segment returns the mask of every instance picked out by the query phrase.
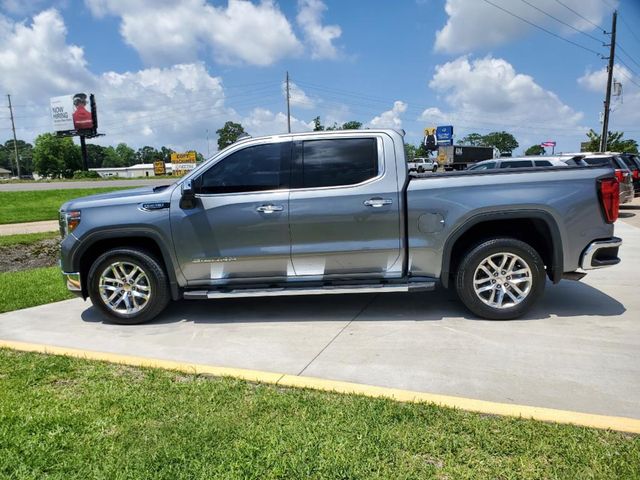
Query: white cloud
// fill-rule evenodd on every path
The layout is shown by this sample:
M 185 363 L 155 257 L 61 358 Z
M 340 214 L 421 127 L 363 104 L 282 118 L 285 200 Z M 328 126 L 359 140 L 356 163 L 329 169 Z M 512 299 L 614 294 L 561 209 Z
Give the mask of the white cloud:
M 489 56 L 471 61 L 464 55 L 450 62 L 437 66 L 435 74 L 429 83 L 430 87 L 439 93 L 454 111 L 470 120 L 501 122 L 506 125 L 527 125 L 531 123 L 542 124 L 549 122 L 561 126 L 570 126 L 577 125 L 583 115 L 562 102 L 556 94 L 539 86 L 531 76 L 518 73 L 508 61 Z
M 290 105 L 296 107 L 307 109 L 316 108 L 316 100 L 308 96 L 305 91 L 301 89 L 298 85 L 293 82 L 289 82 Z M 282 90 L 284 98 L 286 98 L 286 83 L 283 82 L 282 86 Z
M 375 117 L 369 122 L 369 126 L 376 128 L 402 128 L 402 121 L 401 116 L 407 109 L 408 105 L 401 101 L 395 101 L 391 110 L 386 111 Z
M 322 25 L 322 14 L 327 8 L 323 1 L 319 0 L 298 0 L 298 8 L 297 23 L 303 31 L 306 40 L 310 46 L 312 58 L 317 59 L 336 59 L 339 55 L 339 51 L 333 42 L 341 36 L 342 32 L 341 28 L 337 25 Z
M 221 78 L 210 75 L 202 63 L 176 65 L 162 69 L 154 68 L 122 73 L 112 72 L 97 75 L 89 71 L 82 47 L 67 44 L 65 23 L 57 10 L 47 10 L 34 16 L 31 23 L 14 22 L 0 15 L 0 90 L 11 94 L 15 105 L 18 136 L 26 140 L 31 140 L 40 133 L 51 131 L 48 101 L 51 96 L 88 91 L 96 94 L 100 131 L 108 135 L 93 141 L 104 144 L 113 144 L 124 141 L 138 147 L 144 142 L 158 146 L 162 144 L 176 148 L 196 148 L 202 151 L 206 128 L 214 131 L 228 119 L 238 119 L 237 113 L 225 105 L 225 96 Z
M 94 78 L 88 71 L 83 49 L 79 46 L 66 44 L 67 29 L 58 11 L 51 9 L 35 15 L 31 23 L 13 22 L 0 14 L 0 84 L 6 92 L 27 97 L 67 93 L 71 91 L 94 86 Z
M 250 135 L 255 136 L 278 134 L 287 133 L 287 117 L 285 113 L 280 112 L 276 113 L 264 108 L 254 108 L 248 115 L 243 118 L 241 122 L 245 129 Z M 292 116 L 291 119 L 291 132 L 300 132 L 311 131 L 313 128 L 313 122 L 307 123 Z
M 627 136 L 637 135 L 640 131 L 638 125 L 640 122 L 640 88 L 629 80 L 633 76 L 631 72 L 623 66 L 616 64 L 614 67 L 614 79 L 622 84 L 623 90 L 622 97 L 612 97 L 612 102 L 610 118 L 610 130 L 632 130 L 633 134 Z M 607 79 L 607 73 L 606 68 L 594 71 L 588 71 L 581 77 L 577 81 L 580 86 L 589 91 L 600 94 L 604 99 Z
M 491 47 L 503 44 L 513 39 L 522 37 L 533 31 L 533 27 L 482 0 L 447 0 L 445 6 L 448 19 L 444 27 L 436 33 L 435 46 L 436 51 L 451 53 L 466 53 L 481 48 Z M 523 2 L 515 1 L 494 0 L 494 3 L 534 23 L 563 35 L 572 35 L 577 34 L 574 30 L 562 25 Z M 579 17 L 555 0 L 535 0 L 534 4 L 540 9 L 581 31 L 590 31 L 594 29 L 593 25 Z M 609 6 L 600 0 L 562 0 L 564 4 L 576 11 L 595 24 L 602 24 L 604 15 Z M 586 40 L 595 49 L 599 47 L 597 43 Z
M 180 2 L 169 0 L 85 0 L 93 14 L 98 17 L 110 14 L 121 18 L 120 31 L 125 41 L 135 49 L 146 63 L 152 65 L 169 65 L 173 63 L 196 60 L 200 51 L 211 49 L 214 57 L 219 63 L 243 63 L 261 66 L 270 65 L 283 58 L 300 55 L 304 49 L 296 37 L 289 22 L 273 0 L 263 0 L 257 4 L 244 0 L 229 0 L 227 7 L 217 7 L 210 5 L 204 0 L 187 0 Z

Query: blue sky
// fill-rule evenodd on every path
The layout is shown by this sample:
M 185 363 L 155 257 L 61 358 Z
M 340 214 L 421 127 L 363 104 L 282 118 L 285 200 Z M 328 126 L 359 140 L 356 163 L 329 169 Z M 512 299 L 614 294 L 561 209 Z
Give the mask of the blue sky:
M 605 63 L 599 56 L 539 30 L 495 7 L 501 7 L 596 53 L 608 53 L 598 40 L 608 40 L 594 24 L 610 28 L 613 7 L 621 12 L 617 38 L 624 49 L 614 75 L 623 85 L 622 102 L 617 101 L 611 116 L 611 129 L 625 131 L 627 136 L 640 139 L 640 13 L 638 0 L 490 0 L 333 1 L 329 0 L 270 1 L 138 0 L 34 1 L 0 0 L 0 84 L 16 105 L 18 136 L 27 140 L 51 129 L 48 110 L 48 97 L 79 91 L 95 91 L 98 103 L 103 144 L 166 145 L 179 149 L 215 150 L 215 130 L 228 120 L 240 121 L 252 135 L 280 133 L 286 128 L 281 82 L 287 69 L 294 84 L 292 110 L 294 131 L 307 130 L 316 114 L 327 124 L 357 119 L 366 125 L 405 128 L 408 141 L 419 142 L 423 127 L 453 123 L 458 139 L 470 132 L 511 131 L 524 148 L 544 140 L 558 140 L 557 151 L 577 150 L 587 128 L 598 129 L 604 91 Z M 0 142 L 11 135 L 7 116 L 0 113 Z M 212 138 L 207 148 L 206 130 Z

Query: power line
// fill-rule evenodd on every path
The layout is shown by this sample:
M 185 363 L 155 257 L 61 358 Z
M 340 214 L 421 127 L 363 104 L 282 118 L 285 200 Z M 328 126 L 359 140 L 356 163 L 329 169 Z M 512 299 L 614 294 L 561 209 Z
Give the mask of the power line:
M 638 42 L 640 43 L 640 37 L 638 37 L 633 29 L 626 21 L 622 15 L 621 18 L 620 16 L 622 22 L 627 29 Z
M 635 64 L 639 67 L 640 67 L 640 63 L 635 60 L 620 44 L 618 41 L 617 48 L 620 50 Z
M 575 31 L 579 33 L 600 43 L 602 43 L 601 39 L 597 38 L 592 35 L 582 31 L 568 23 L 561 20 L 549 13 L 526 0 L 520 0 L 526 4 L 545 15 L 566 26 Z
M 591 53 L 601 56 L 599 52 L 573 41 L 563 37 L 551 31 L 528 20 L 496 4 L 489 0 L 484 0 L 484 2 L 516 18 L 542 31 L 559 39 L 575 46 Z
M 556 2 L 563 6 L 567 9 L 574 13 L 576 15 L 592 25 L 593 26 L 603 31 L 603 33 L 607 31 L 601 26 L 593 22 L 575 10 L 564 3 L 560 0 L 556 0 Z
M 625 77 L 634 84 L 639 87 L 640 87 L 640 83 L 636 82 L 632 77 L 628 75 L 622 70 L 618 72 Z M 622 59 L 618 58 L 618 61 L 637 76 L 638 76 Z

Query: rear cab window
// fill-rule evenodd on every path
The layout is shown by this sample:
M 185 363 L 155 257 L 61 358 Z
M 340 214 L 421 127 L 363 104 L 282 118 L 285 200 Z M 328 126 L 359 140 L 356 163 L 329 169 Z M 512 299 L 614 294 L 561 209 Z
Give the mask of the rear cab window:
M 378 176 L 380 172 L 378 162 L 378 144 L 375 136 L 365 138 L 353 138 L 302 140 L 297 147 L 297 156 L 295 164 L 293 186 L 303 188 L 312 188 L 357 185 Z
M 501 169 L 508 168 L 522 168 L 531 167 L 533 166 L 532 161 L 501 161 L 500 166 Z
M 552 166 L 552 164 L 550 161 L 546 160 L 535 160 L 534 162 L 536 167 L 543 167 Z

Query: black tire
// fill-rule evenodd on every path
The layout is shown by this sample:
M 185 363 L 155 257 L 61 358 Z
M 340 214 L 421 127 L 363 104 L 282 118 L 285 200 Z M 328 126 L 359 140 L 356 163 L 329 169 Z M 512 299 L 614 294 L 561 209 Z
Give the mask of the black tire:
M 152 319 L 164 310 L 171 298 L 168 279 L 161 262 L 147 251 L 135 248 L 117 248 L 106 252 L 97 258 L 92 265 L 88 274 L 88 292 L 94 306 L 103 313 L 109 321 L 117 324 L 130 325 L 143 323 Z M 123 313 L 112 310 L 105 302 L 101 296 L 99 287 L 101 274 L 114 262 L 125 262 L 141 269 L 148 280 L 149 297 L 145 305 L 138 311 L 134 313 Z
M 529 309 L 540 297 L 544 291 L 546 276 L 543 260 L 536 250 L 526 243 L 512 238 L 497 238 L 484 241 L 467 251 L 455 274 L 455 284 L 457 293 L 461 301 L 471 312 L 480 317 L 492 320 L 508 320 L 517 318 L 526 313 Z M 527 273 L 525 278 L 530 278 L 530 287 L 528 292 L 520 302 L 516 304 L 512 301 L 507 301 L 502 308 L 493 307 L 484 302 L 481 298 L 485 295 L 491 297 L 487 301 L 492 299 L 490 290 L 486 293 L 476 293 L 474 286 L 474 276 L 481 263 L 490 256 L 504 254 L 520 257 L 515 265 L 521 265 L 520 261 L 524 261 L 530 272 L 530 277 Z M 502 276 L 504 271 L 499 272 L 496 280 L 484 273 L 479 271 L 479 279 L 489 279 L 485 285 L 493 284 L 498 295 L 508 296 L 507 291 L 512 295 L 519 296 L 513 288 L 514 283 L 510 276 Z
M 418 173 L 422 174 L 423 172 L 424 174 L 424 169 L 423 167 L 419 167 L 418 169 Z
M 438 167 L 437 166 L 437 165 L 433 167 L 432 172 L 434 173 L 436 172 Z

